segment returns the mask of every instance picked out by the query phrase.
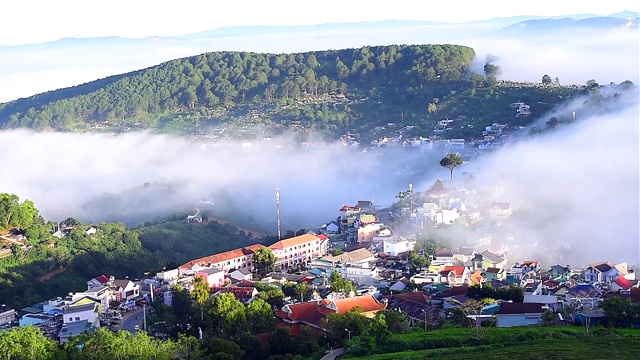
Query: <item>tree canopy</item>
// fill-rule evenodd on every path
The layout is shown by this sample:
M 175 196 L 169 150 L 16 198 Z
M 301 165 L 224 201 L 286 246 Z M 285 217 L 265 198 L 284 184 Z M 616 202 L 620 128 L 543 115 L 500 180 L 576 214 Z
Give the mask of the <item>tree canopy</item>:
M 450 170 L 451 181 L 453 178 L 453 172 L 455 168 L 463 164 L 463 161 L 460 155 L 454 153 L 450 153 L 440 160 L 440 165 Z

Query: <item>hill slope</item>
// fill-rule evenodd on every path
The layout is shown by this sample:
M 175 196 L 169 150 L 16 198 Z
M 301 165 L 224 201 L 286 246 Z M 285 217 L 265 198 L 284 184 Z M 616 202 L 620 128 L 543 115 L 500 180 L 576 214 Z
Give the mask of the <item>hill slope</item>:
M 417 126 L 414 135 L 430 135 L 437 121 L 443 118 L 463 115 L 471 121 L 449 135 L 453 137 L 473 137 L 481 126 L 514 118 L 514 114 L 507 104 L 520 100 L 532 102 L 532 113 L 541 114 L 580 90 L 574 87 L 546 87 L 498 82 L 493 78 L 485 79 L 469 70 L 476 53 L 469 47 L 453 45 L 392 45 L 289 54 L 268 54 L 241 52 L 215 52 L 174 60 L 149 68 L 27 98 L 0 105 L 0 126 L 7 128 L 25 127 L 42 130 L 47 129 L 62 131 L 128 131 L 132 129 L 153 129 L 163 132 L 203 132 L 212 127 L 231 127 L 227 134 L 237 135 L 248 129 L 258 128 L 270 135 L 292 128 L 316 131 L 334 138 L 348 131 L 367 137 L 375 126 L 398 120 Z

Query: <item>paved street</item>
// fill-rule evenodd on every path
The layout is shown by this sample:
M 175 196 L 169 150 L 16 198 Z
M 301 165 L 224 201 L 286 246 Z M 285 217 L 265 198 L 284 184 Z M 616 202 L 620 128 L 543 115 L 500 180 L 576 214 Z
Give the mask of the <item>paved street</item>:
M 126 313 L 124 317 L 121 322 L 119 330 L 130 331 L 131 333 L 135 333 L 135 325 L 139 325 L 141 330 L 143 327 L 143 312 L 142 308 L 129 313 Z

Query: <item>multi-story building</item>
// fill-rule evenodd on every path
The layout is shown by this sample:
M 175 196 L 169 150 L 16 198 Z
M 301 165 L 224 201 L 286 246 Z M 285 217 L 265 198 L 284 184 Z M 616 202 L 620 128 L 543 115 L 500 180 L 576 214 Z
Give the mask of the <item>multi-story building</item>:
M 233 269 L 237 269 L 252 266 L 252 257 L 256 250 L 265 247 L 259 243 L 241 248 L 189 261 L 178 268 L 180 276 L 189 275 L 193 275 L 195 272 L 204 268 L 208 268 L 215 267 L 226 272 Z
M 327 254 L 329 243 L 327 236 L 322 235 L 305 234 L 291 238 L 278 241 L 269 247 L 277 258 L 275 265 L 276 267 L 285 268 L 295 267 L 302 264 L 306 264 L 312 260 L 319 258 Z

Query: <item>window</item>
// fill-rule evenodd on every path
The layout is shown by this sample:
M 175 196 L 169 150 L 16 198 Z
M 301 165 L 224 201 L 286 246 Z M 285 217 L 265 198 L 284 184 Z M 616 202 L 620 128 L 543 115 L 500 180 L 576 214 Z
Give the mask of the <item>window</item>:
M 69 319 L 70 322 L 74 320 L 73 319 L 71 316 Z
M 80 320 L 80 317 L 75 317 L 75 320 L 78 321 Z

